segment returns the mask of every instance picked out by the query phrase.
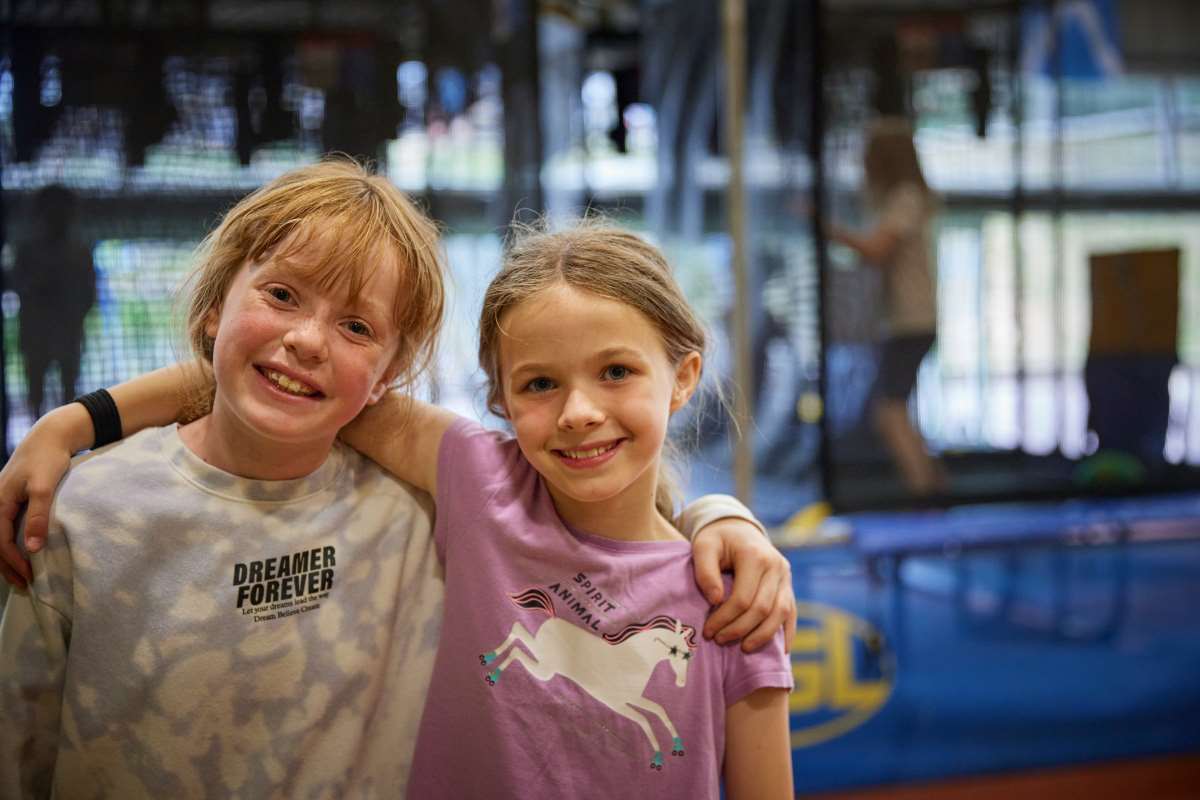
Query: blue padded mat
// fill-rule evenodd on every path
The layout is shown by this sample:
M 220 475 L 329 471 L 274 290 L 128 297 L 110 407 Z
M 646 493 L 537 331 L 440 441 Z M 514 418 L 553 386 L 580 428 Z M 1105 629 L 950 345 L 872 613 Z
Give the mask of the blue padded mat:
M 1079 499 L 1055 503 L 979 505 L 959 507 L 943 511 L 857 513 L 839 519 L 848 526 L 856 549 L 865 556 L 944 551 L 1009 544 L 1025 544 L 1125 536 L 1129 538 L 1174 538 L 1200 534 L 1200 494 L 1184 494 L 1128 498 Z

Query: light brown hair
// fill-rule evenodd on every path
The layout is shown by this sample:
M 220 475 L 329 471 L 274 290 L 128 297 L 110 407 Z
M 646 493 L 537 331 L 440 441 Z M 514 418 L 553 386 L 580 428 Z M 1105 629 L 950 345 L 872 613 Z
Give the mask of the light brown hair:
M 521 229 L 509 245 L 501 270 L 486 290 L 480 322 L 479 360 L 488 380 L 487 407 L 495 414 L 505 417 L 500 359 L 503 315 L 545 289 L 564 285 L 626 304 L 642 314 L 658 332 L 669 362 L 677 367 L 690 352 L 705 354 L 707 337 L 704 326 L 689 305 L 662 252 L 636 235 L 596 219 L 587 219 L 557 232 L 538 227 Z M 669 459 L 664 451 L 655 500 L 656 508 L 668 521 L 674 521 L 675 495 Z
M 204 330 L 210 314 L 219 312 L 230 284 L 244 263 L 276 258 L 285 260 L 313 244 L 322 254 L 316 261 L 292 260 L 288 264 L 326 290 L 335 289 L 355 297 L 377 269 L 397 266 L 400 280 L 391 311 L 399 339 L 393 366 L 398 369 L 397 383 L 408 387 L 425 370 L 434 354 L 444 304 L 444 267 L 437 226 L 389 181 L 347 158 L 337 157 L 289 171 L 239 201 L 200 245 L 187 299 L 187 337 L 195 356 L 210 366 L 214 343 Z
M 915 146 L 911 127 L 904 119 L 884 117 L 874 121 L 869 127 L 863 158 L 865 187 L 869 201 L 876 206 L 882 204 L 887 194 L 900 185 L 906 183 L 915 184 L 928 196 L 929 189 L 923 173 Z

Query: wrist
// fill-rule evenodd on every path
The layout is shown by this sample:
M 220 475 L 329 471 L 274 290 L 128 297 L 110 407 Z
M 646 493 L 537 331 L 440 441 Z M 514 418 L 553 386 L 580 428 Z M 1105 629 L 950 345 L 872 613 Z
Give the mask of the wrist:
M 722 519 L 735 518 L 749 523 L 760 530 L 765 538 L 769 538 L 765 528 L 755 517 L 748 507 L 732 496 L 726 495 L 715 494 L 702 497 L 694 501 L 686 507 L 680 517 L 678 526 L 687 538 L 694 540 L 696 534 L 709 525 Z
M 87 411 L 92 423 L 94 441 L 89 447 L 96 449 L 120 440 L 123 436 L 121 419 L 116 403 L 107 389 L 102 388 L 75 398 L 75 402 L 81 405 Z
M 36 422 L 27 437 L 47 437 L 48 441 L 42 446 L 52 446 L 56 443 L 71 454 L 90 449 L 93 445 L 95 437 L 92 420 L 88 412 L 80 403 L 70 402 L 47 413 Z

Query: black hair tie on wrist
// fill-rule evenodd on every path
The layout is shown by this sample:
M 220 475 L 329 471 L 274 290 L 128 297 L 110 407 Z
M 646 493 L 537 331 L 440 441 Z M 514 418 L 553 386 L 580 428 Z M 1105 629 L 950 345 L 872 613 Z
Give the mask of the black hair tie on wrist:
M 78 402 L 84 406 L 92 420 L 94 432 L 94 442 L 92 450 L 123 439 L 121 419 L 115 402 L 107 390 L 102 388 L 95 391 L 77 397 L 74 402 Z

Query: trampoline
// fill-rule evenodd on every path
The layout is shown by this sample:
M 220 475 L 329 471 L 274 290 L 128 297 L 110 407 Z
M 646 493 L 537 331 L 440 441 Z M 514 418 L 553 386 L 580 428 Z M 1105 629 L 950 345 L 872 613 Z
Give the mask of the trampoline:
M 850 533 L 842 545 L 788 548 L 802 618 L 792 655 L 798 690 L 792 704 L 793 758 L 797 793 L 801 793 L 1200 750 L 1200 628 L 1194 617 L 1200 606 L 1200 494 L 964 507 L 941 512 L 852 514 L 826 523 Z

